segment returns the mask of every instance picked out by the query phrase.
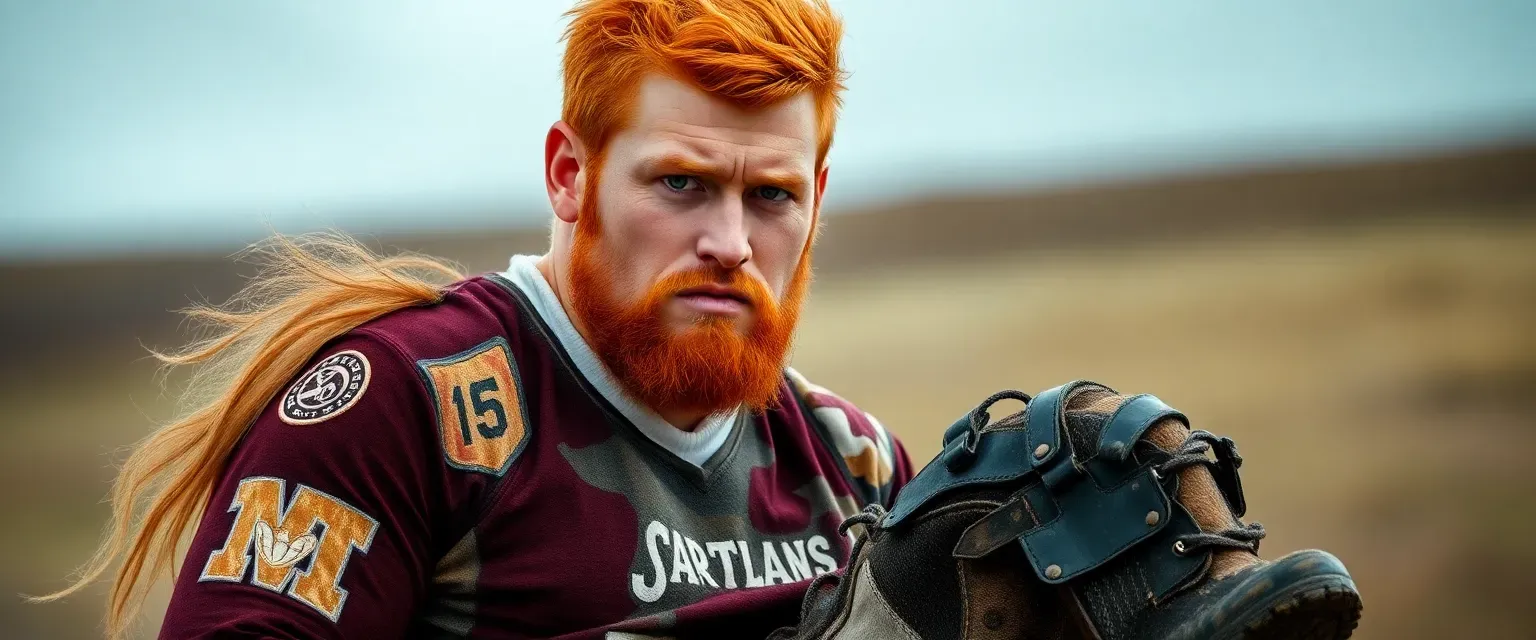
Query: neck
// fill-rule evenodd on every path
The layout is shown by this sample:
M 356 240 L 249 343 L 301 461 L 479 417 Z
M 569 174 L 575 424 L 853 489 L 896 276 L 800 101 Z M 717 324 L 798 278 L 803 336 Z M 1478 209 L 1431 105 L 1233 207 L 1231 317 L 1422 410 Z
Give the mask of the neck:
M 551 251 L 539 259 L 536 266 L 555 294 L 567 316 L 583 339 L 589 344 L 594 344 L 588 329 L 571 305 L 564 282 L 560 277 Z M 693 410 L 650 408 L 674 427 L 683 431 L 693 432 L 710 413 Z
M 690 432 L 696 429 L 709 414 L 695 411 L 677 410 L 661 410 L 653 408 L 663 419 L 676 428 Z

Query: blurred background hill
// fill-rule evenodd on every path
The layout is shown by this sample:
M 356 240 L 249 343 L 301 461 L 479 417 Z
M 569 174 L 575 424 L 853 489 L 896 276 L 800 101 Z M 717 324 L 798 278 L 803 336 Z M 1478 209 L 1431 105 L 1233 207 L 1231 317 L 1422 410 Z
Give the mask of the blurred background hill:
M 1536 149 L 1536 4 L 1499 0 L 1230 3 L 1184 0 L 1142 5 L 970 2 L 935 11 L 922 2 L 833 1 L 848 23 L 849 84 L 812 293 L 796 343 L 795 367 L 879 416 L 921 462 L 936 453 L 941 428 L 997 388 L 1034 391 L 1078 377 L 1158 395 L 1242 447 L 1251 518 L 1269 527 L 1263 556 L 1316 546 L 1336 552 L 1353 569 L 1367 603 L 1358 638 L 1528 638 L 1536 618 L 1527 601 L 1536 590 L 1536 503 L 1522 474 L 1536 444 Z M 39 593 L 59 587 L 92 550 L 108 511 L 102 500 L 124 448 L 172 415 L 178 374 L 161 387 L 145 348 L 173 348 L 188 338 L 174 310 L 195 301 L 222 302 L 255 272 L 234 254 L 270 229 L 290 233 L 336 227 L 377 247 L 451 258 L 471 273 L 502 269 L 509 254 L 542 251 L 547 231 L 535 150 L 558 110 L 559 14 L 569 2 L 465 2 L 425 9 L 393 3 L 196 4 L 157 0 L 129 5 L 0 2 L 0 361 L 1 593 Z M 0 636 L 83 639 L 98 634 L 104 588 L 43 606 L 0 597 Z M 152 596 L 140 635 L 152 636 L 166 594 Z

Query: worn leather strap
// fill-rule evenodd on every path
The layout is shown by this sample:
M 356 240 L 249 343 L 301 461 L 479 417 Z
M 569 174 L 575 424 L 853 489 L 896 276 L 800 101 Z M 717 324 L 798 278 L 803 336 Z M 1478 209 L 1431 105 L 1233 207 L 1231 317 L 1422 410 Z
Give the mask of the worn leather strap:
M 1106 421 L 1101 433 L 1098 449 L 1092 460 L 1086 466 L 1100 484 L 1108 485 L 1120 482 L 1127 467 L 1124 463 L 1129 459 L 1134 446 L 1151 427 L 1168 418 L 1176 418 L 1188 426 L 1188 420 L 1182 413 L 1169 406 L 1155 396 L 1144 394 L 1128 397 Z
M 1050 389 L 1032 398 L 1026 407 L 1025 429 L 984 431 L 976 438 L 974 453 L 966 448 L 967 440 L 958 423 L 946 431 L 947 443 L 943 451 L 902 489 L 893 507 L 881 525 L 884 529 L 896 527 L 938 495 L 963 487 L 1012 482 L 1045 467 L 1072 466 L 1071 457 L 1068 441 L 1062 437 L 1064 399 L 1077 389 L 1094 383 L 1079 380 Z M 969 459 L 955 462 L 961 456 Z
M 1017 492 L 1001 505 L 962 532 L 953 551 L 955 557 L 976 559 L 986 556 L 1019 539 L 1025 533 L 1056 517 L 1055 503 L 1050 497 L 1042 483 L 1035 483 Z

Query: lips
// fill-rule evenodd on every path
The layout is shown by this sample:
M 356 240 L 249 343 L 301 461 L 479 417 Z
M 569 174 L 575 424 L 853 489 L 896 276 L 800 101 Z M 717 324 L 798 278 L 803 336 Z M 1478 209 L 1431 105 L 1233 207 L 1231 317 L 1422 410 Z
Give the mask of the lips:
M 752 308 L 751 298 L 740 290 L 725 285 L 709 284 L 686 288 L 677 293 L 675 299 L 688 313 L 703 316 L 740 317 L 750 312 Z
M 705 285 L 687 288 L 677 293 L 677 297 L 699 297 L 733 301 L 750 306 L 751 302 L 749 297 L 739 290 L 725 285 Z

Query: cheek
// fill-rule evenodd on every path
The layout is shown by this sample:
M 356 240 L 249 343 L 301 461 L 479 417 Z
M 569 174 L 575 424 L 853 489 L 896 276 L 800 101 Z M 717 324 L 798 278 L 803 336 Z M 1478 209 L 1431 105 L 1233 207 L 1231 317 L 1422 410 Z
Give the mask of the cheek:
M 629 189 L 614 189 L 618 193 L 606 194 L 599 211 L 603 222 L 603 248 L 608 255 L 605 262 L 615 270 L 611 275 L 619 294 L 630 300 L 639 299 L 672 265 L 692 255 L 684 229 L 679 227 L 681 219 L 667 210 L 664 203 L 646 192 Z
M 776 296 L 782 297 L 798 266 L 810 237 L 809 217 L 785 216 L 777 219 L 765 220 L 759 227 L 753 249 L 754 257 L 762 276 L 771 287 Z

